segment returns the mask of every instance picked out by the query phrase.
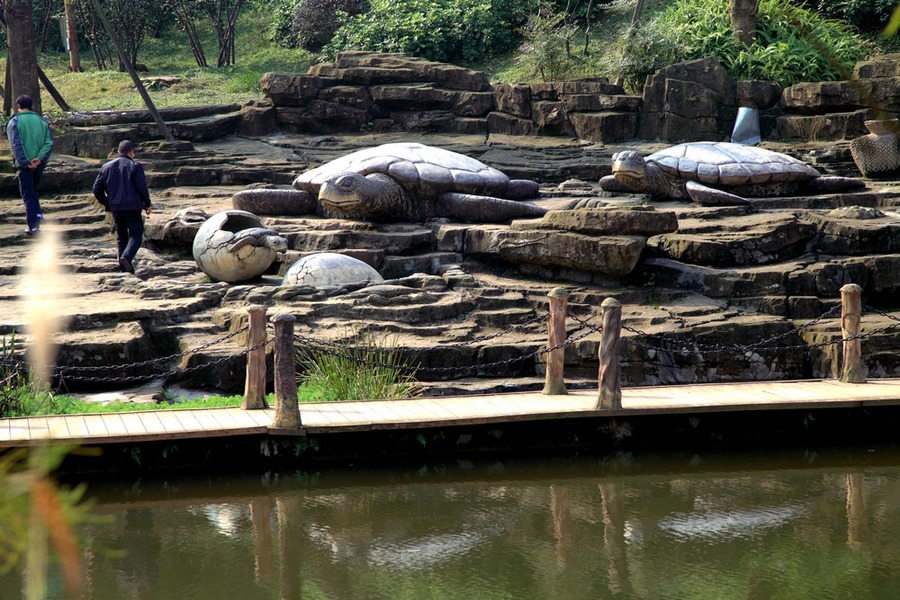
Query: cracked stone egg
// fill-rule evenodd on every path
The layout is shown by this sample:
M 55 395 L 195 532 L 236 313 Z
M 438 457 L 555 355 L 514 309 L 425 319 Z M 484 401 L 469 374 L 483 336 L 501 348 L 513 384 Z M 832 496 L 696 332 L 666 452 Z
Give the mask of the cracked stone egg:
M 246 281 L 260 276 L 272 265 L 278 254 L 287 251 L 287 241 L 274 230 L 265 227 L 257 216 L 249 212 L 240 210 L 226 210 L 213 215 L 199 228 L 193 242 L 192 250 L 193 256 L 200 269 L 213 280 L 231 283 Z
M 362 286 L 385 281 L 378 271 L 366 263 L 350 256 L 337 253 L 314 253 L 306 256 L 293 263 L 286 273 L 283 280 L 282 285 L 307 285 L 318 288 L 353 286 Z

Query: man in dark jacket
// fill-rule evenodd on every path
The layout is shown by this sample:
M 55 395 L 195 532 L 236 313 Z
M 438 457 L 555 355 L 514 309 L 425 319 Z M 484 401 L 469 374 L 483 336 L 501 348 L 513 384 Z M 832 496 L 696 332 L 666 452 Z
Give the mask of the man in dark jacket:
M 142 243 L 144 225 L 141 210 L 145 211 L 148 217 L 151 213 L 151 202 L 143 168 L 138 162 L 134 161 L 135 153 L 134 145 L 131 141 L 125 140 L 118 145 L 118 156 L 102 166 L 93 186 L 93 194 L 106 209 L 112 213 L 117 235 L 118 259 L 120 270 L 134 274 L 133 260 Z
M 49 125 L 41 116 L 32 111 L 33 101 L 29 96 L 23 95 L 16 98 L 17 114 L 7 124 L 7 135 L 12 151 L 21 194 L 25 207 L 27 228 L 25 232 L 30 237 L 38 232 L 42 216 L 37 187 L 52 151 L 54 142 Z

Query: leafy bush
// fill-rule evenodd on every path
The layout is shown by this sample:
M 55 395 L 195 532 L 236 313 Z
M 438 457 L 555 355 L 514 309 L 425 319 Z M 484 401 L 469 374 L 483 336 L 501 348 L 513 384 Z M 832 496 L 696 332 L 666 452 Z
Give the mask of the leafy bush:
M 340 19 L 357 14 L 358 0 L 294 0 L 278 7 L 276 11 L 273 38 L 276 42 L 287 47 L 301 47 L 314 52 L 319 51 L 330 40 L 340 24 Z
M 567 17 L 564 13 L 548 14 L 541 13 L 532 15 L 522 29 L 524 41 L 514 60 L 518 76 L 525 81 L 559 81 L 581 77 L 588 66 L 586 55 L 572 50 L 572 40 L 580 31 L 579 27 L 567 22 Z
M 863 31 L 880 33 L 887 24 L 897 4 L 897 0 L 806 0 L 806 5 L 830 17 L 844 20 Z
M 760 0 L 756 40 L 749 49 L 733 39 L 728 12 L 728 0 L 678 0 L 638 31 L 626 61 L 625 74 L 629 87 L 639 87 L 647 75 L 665 66 L 682 61 L 714 56 L 736 80 L 768 79 L 786 87 L 798 82 L 836 80 L 851 69 L 855 62 L 864 58 L 867 52 L 865 43 L 847 23 L 827 18 L 783 0 Z
M 431 60 L 461 64 L 469 63 L 513 49 L 517 40 L 515 29 L 527 19 L 527 6 L 514 0 L 410 0 L 404 3 L 391 0 L 371 0 L 367 12 L 352 16 L 344 16 L 332 39 L 323 49 L 323 56 L 330 59 L 339 51 L 347 49 L 390 52 L 401 52 Z
M 300 371 L 298 378 L 301 388 L 298 394 L 303 401 L 325 401 L 401 399 L 413 396 L 416 390 L 413 374 L 400 353 L 391 350 L 392 345 L 385 339 L 378 343 L 369 335 L 357 334 L 350 339 L 351 345 L 344 348 L 315 352 L 302 349 L 298 355 Z

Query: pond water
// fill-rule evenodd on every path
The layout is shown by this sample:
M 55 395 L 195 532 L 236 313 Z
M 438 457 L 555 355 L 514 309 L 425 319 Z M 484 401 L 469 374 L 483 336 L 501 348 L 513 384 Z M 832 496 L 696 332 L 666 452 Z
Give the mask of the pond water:
M 185 479 L 91 483 L 89 491 L 101 520 L 80 528 L 89 599 L 358 599 L 815 598 L 897 598 L 900 593 L 900 450 L 873 446 L 815 453 L 801 450 L 701 455 L 632 455 L 494 459 L 385 467 L 348 466 L 320 471 L 196 477 Z M 24 598 L 20 571 L 0 575 L 0 599 Z M 51 598 L 64 598 L 58 573 L 51 572 Z

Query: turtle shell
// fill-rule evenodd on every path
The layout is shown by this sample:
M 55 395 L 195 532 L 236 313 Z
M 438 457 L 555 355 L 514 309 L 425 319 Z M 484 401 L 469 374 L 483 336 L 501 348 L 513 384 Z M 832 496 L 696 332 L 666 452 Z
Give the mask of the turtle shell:
M 443 149 L 416 143 L 390 143 L 357 151 L 339 158 L 299 175 L 294 181 L 294 187 L 317 196 L 322 183 L 341 173 L 355 172 L 365 176 L 374 173 L 381 173 L 389 176 L 413 195 L 429 197 L 448 192 L 455 192 L 491 196 L 502 196 L 510 179 L 504 173 L 473 158 Z
M 647 156 L 645 161 L 655 163 L 668 175 L 701 182 L 713 186 L 735 186 L 777 184 L 806 181 L 821 175 L 815 168 L 791 156 L 757 147 L 725 142 L 694 142 L 673 146 Z

